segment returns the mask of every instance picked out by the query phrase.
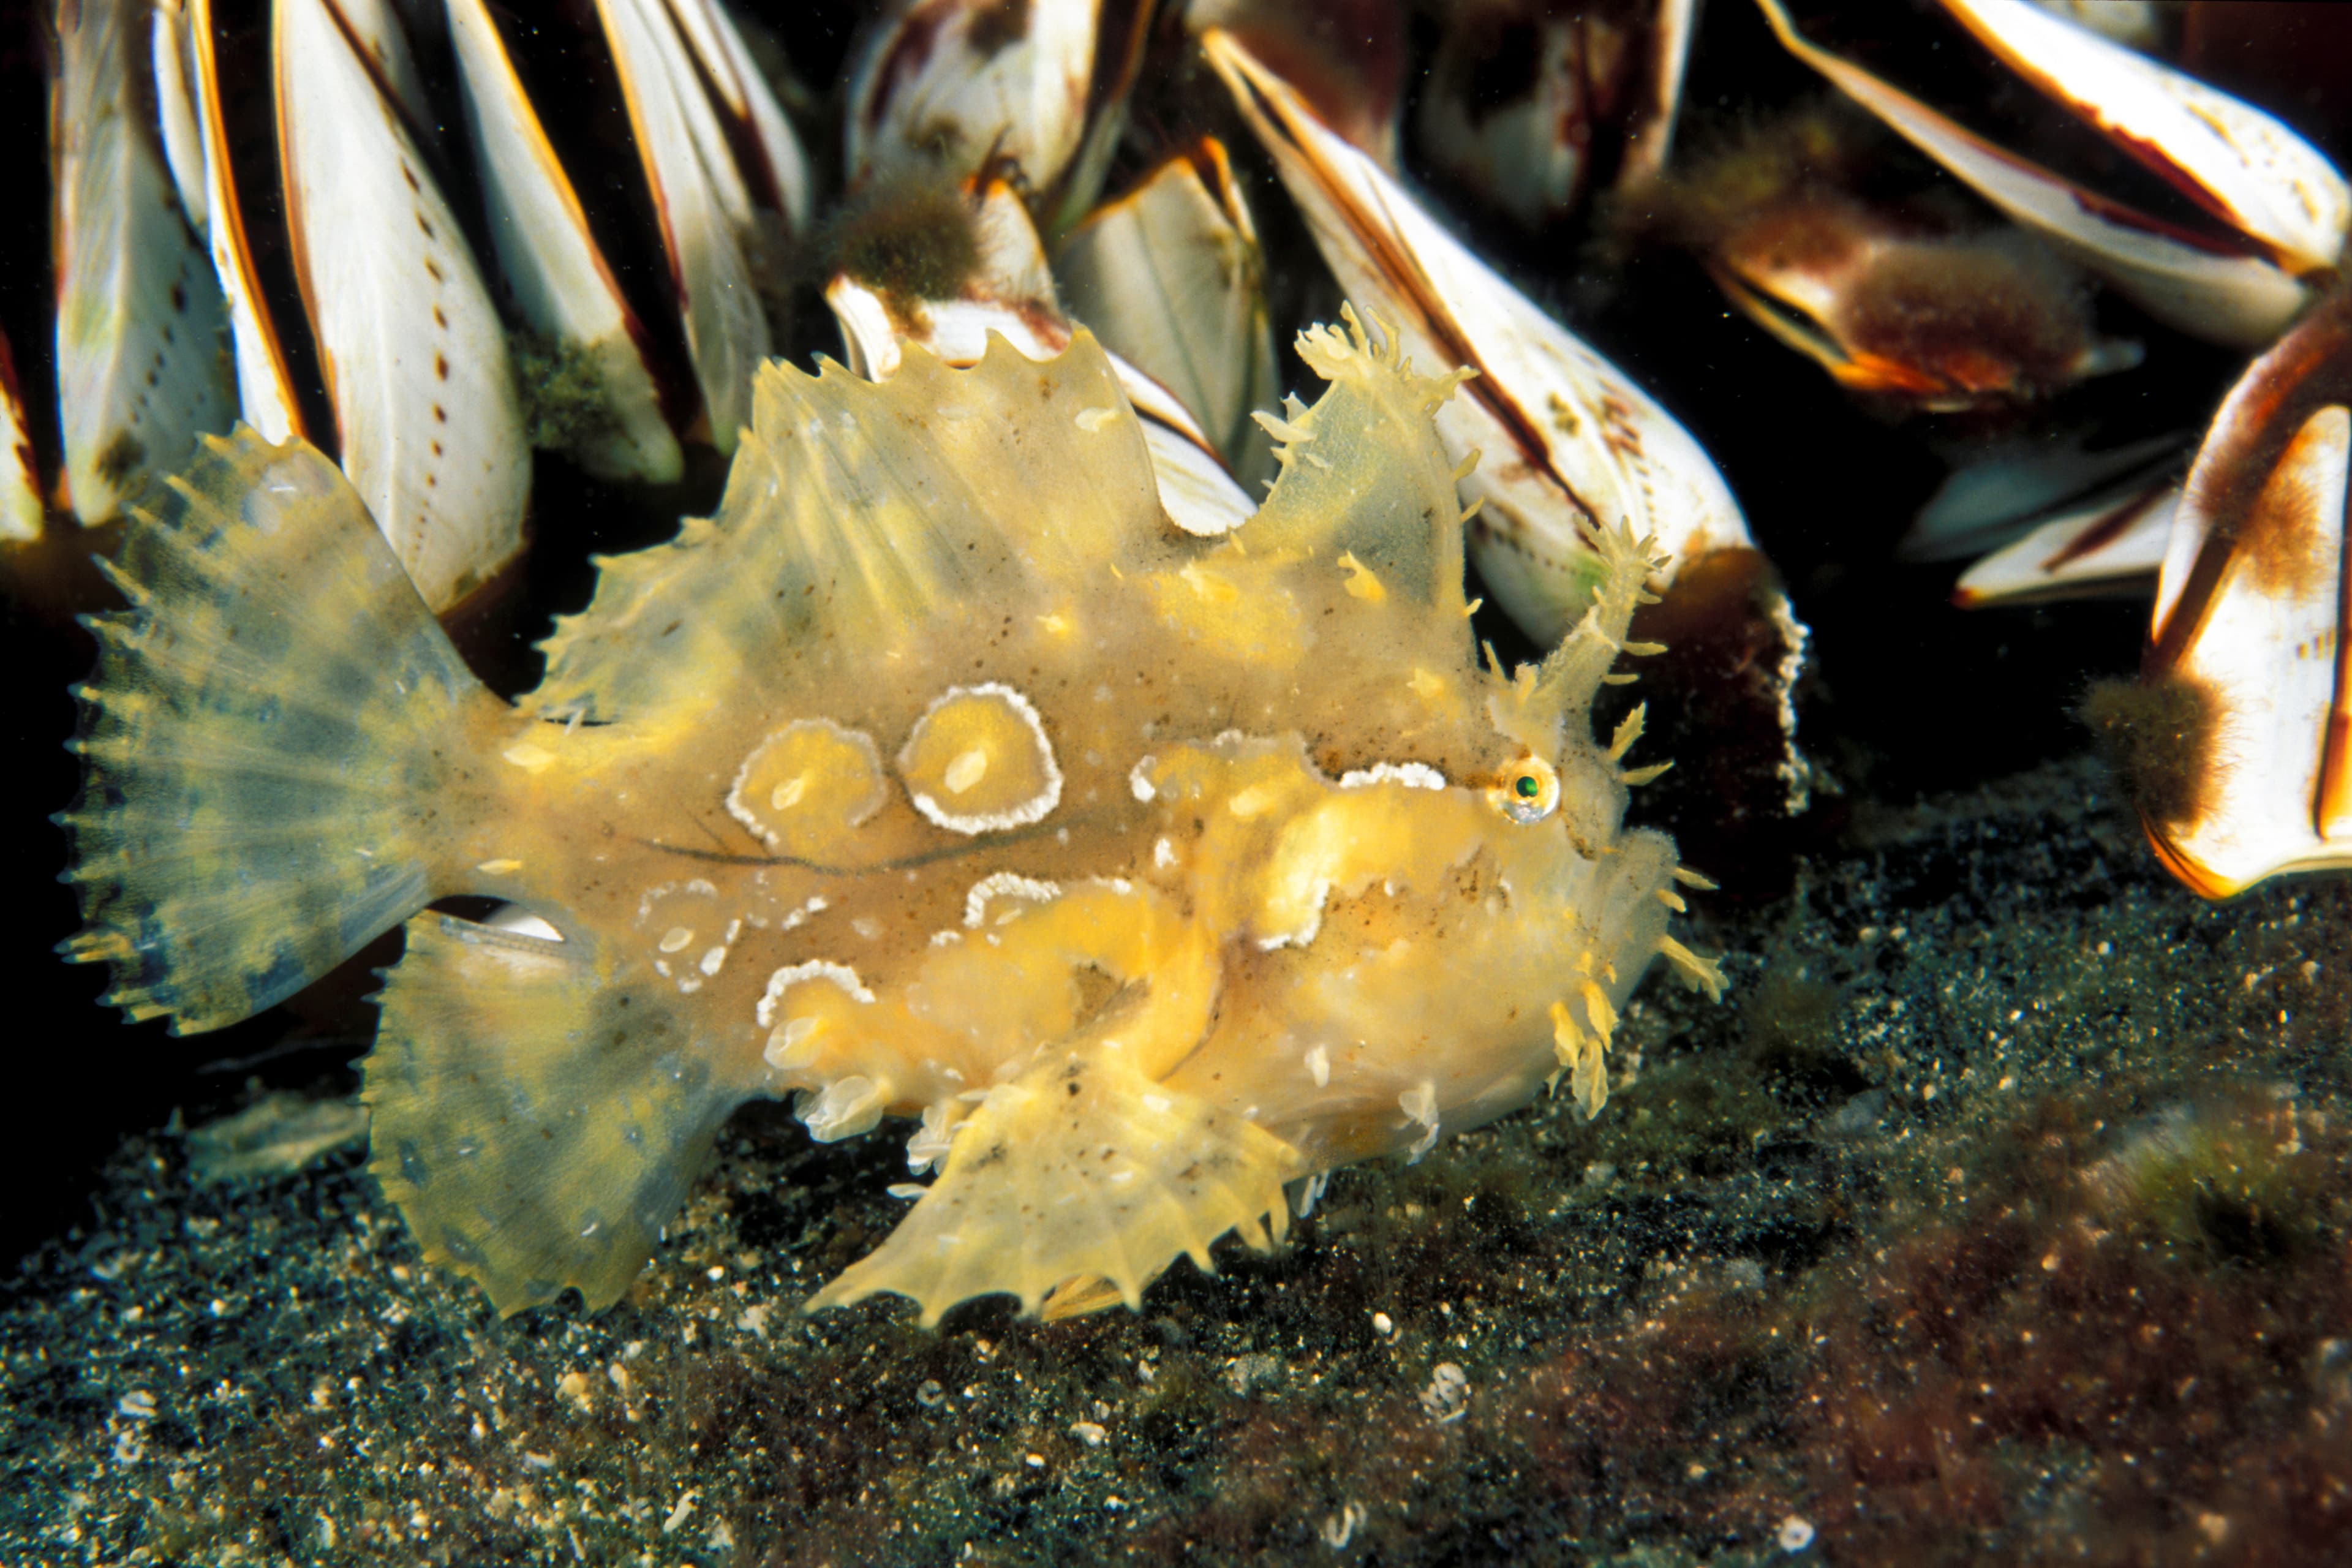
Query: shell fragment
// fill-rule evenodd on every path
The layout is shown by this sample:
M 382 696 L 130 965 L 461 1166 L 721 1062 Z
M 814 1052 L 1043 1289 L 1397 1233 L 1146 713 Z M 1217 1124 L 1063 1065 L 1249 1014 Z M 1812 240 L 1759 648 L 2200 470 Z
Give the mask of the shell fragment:
M 1140 60 L 1150 5 L 1132 0 L 920 0 L 902 6 L 868 39 L 852 72 L 845 152 L 853 185 L 912 174 L 959 180 L 976 174 L 993 161 L 1011 165 L 1057 229 L 1092 203 L 1122 126 L 1125 98 Z
M 2267 114 L 2021 0 L 1940 0 L 1955 26 L 1954 51 L 1978 47 L 2145 170 L 2184 205 L 2182 215 L 2155 214 L 2091 190 L 2001 145 L 1800 28 L 1788 0 L 1758 0 L 1783 45 L 2014 220 L 2049 235 L 2109 283 L 2164 321 L 2219 342 L 2252 347 L 2271 340 L 2308 300 L 2303 278 L 2333 268 L 2352 216 L 2352 191 L 2323 155 Z M 1914 28 L 1916 16 L 1907 8 L 1828 6 L 1827 12 L 1863 17 L 1865 29 Z
M 2176 488 L 2193 451 L 2197 437 L 2183 430 L 2095 449 L 2084 435 L 1999 441 L 1955 457 L 1953 469 L 1920 510 L 1896 549 L 1899 559 L 1918 563 L 1978 556 L 2013 542 L 2043 525 L 2071 518 L 2086 518 L 2153 489 Z
M 177 0 L 159 0 L 156 26 L 175 32 L 176 50 L 167 49 L 159 35 L 153 55 L 163 71 L 175 51 L 181 63 L 177 85 L 184 85 L 184 95 L 169 89 L 158 94 L 167 103 L 184 95 L 198 138 L 197 161 L 202 172 L 202 200 L 209 252 L 227 314 L 236 375 L 238 416 L 271 443 L 308 435 L 276 324 L 264 300 L 247 235 L 243 194 L 230 167 L 229 141 L 223 101 L 212 0 L 186 0 L 184 11 Z
M 2191 443 L 2186 434 L 2169 433 L 2105 449 L 2087 450 L 2077 441 L 2004 443 L 1990 447 L 1954 471 L 1920 513 L 1896 551 L 1901 559 L 1926 563 L 1980 555 L 1957 583 L 1952 601 L 1962 609 L 2151 589 L 2168 549 Z
M 729 153 L 740 168 L 754 208 L 777 214 L 793 234 L 807 228 L 811 209 L 811 174 L 806 154 L 721 0 L 673 0 L 671 10 L 721 123 L 730 128 Z
M 1158 381 L 1196 417 L 1227 463 L 1239 470 L 1261 466 L 1267 447 L 1250 413 L 1276 402 L 1275 363 L 1256 232 L 1220 142 L 1206 138 L 1189 151 L 1159 165 L 1130 193 L 1097 209 L 1068 236 L 1055 261 L 1055 273 L 1071 313 L 1092 328 L 1107 348 Z
M 1435 416 L 1449 450 L 1460 458 L 1485 454 L 1462 488 L 1484 505 L 1473 524 L 1470 549 L 1483 578 L 1511 617 L 1541 643 L 1555 643 L 1582 613 L 1597 571 L 1579 532 L 1600 522 L 1652 535 L 1672 562 L 1667 569 L 1718 550 L 1751 547 L 1744 519 L 1706 454 L 1664 409 L 1615 368 L 1490 269 L 1433 220 L 1390 174 L 1325 125 L 1298 96 L 1231 34 L 1210 28 L 1201 43 L 1275 163 L 1345 294 L 1399 327 L 1404 352 L 1427 367 L 1469 366 L 1478 373 Z
M 40 498 L 37 471 L 26 425 L 25 409 L 15 373 L 13 358 L 5 336 L 0 336 L 0 545 L 31 543 L 41 538 L 45 512 Z
M 200 432 L 226 430 L 236 409 L 219 350 L 226 318 L 220 289 L 178 203 L 154 131 L 142 121 L 147 76 L 152 68 L 145 5 L 130 0 L 90 0 L 58 8 L 58 67 L 50 105 L 58 293 L 56 342 L 68 493 L 82 522 L 109 521 L 152 473 L 180 462 Z
M 2162 572 L 2147 653 L 2131 708 L 2110 721 L 2126 731 L 2127 758 L 2140 762 L 2137 794 L 2147 837 L 2164 863 L 2200 895 L 2223 898 L 2278 873 L 2352 865 L 2352 658 L 2345 639 L 2347 485 L 2352 468 L 2352 295 L 2339 289 L 2252 366 L 2228 397 L 2189 474 Z
M 429 605 L 445 609 L 482 583 L 519 549 L 530 470 L 505 332 L 455 219 L 405 128 L 396 101 L 386 98 L 333 0 L 277 0 L 273 37 L 280 153 L 291 254 L 334 409 L 341 466 Z
M 1593 177 L 1615 165 L 1621 178 L 1643 179 L 1662 170 L 1670 144 L 1695 13 L 1694 0 L 1669 0 L 1645 6 L 1562 7 L 1544 0 L 1473 0 L 1444 8 L 1442 35 L 1419 98 L 1417 139 L 1430 165 L 1528 229 L 1540 230 L 1571 215 Z
M 849 367 L 870 379 L 884 380 L 898 369 L 901 342 L 918 342 L 952 365 L 978 363 L 992 335 L 1002 335 L 1034 360 L 1053 357 L 1069 342 L 1073 327 L 1062 310 L 1038 236 L 1017 194 L 1002 179 L 965 194 L 976 261 L 971 275 L 952 296 L 904 298 L 878 280 L 840 274 L 827 286 L 826 298 L 843 331 Z M 1108 358 L 1142 428 L 1163 507 L 1178 528 L 1197 535 L 1223 534 L 1255 513 L 1255 504 L 1234 479 L 1196 416 L 1167 388 L 1115 353 Z
M 702 396 L 711 443 L 723 452 L 733 451 L 738 431 L 750 420 L 751 375 L 771 349 L 770 330 L 761 300 L 761 280 L 781 264 L 774 251 L 789 215 L 775 208 L 772 231 L 730 147 L 721 98 L 715 100 L 704 86 L 711 75 L 662 0 L 597 0 L 596 9 L 622 84 L 633 132 L 649 181 L 674 285 L 681 300 L 687 345 Z M 776 202 L 789 201 L 781 182 L 772 186 Z
M 2144 591 L 2160 567 L 2168 545 L 2180 493 L 2178 480 L 2159 479 L 2126 494 L 2067 510 L 2033 527 L 2029 533 L 1972 563 L 1955 587 L 1954 603 L 1963 608 L 2032 602 L 2097 593 Z
M 569 444 L 585 468 L 604 478 L 633 476 L 660 483 L 677 479 L 683 462 L 642 347 L 646 331 L 630 308 L 517 75 L 485 0 L 446 0 L 451 37 L 495 251 L 520 317 L 568 362 L 580 368 L 596 410 L 586 437 Z

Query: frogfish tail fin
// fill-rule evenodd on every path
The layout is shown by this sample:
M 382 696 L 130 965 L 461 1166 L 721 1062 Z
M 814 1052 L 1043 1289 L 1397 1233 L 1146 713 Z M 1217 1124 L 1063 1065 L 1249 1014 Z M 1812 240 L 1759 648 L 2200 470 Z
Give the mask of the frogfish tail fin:
M 305 442 L 273 447 L 243 426 L 231 438 L 205 437 L 190 467 L 135 506 L 118 559 L 104 567 L 130 606 L 85 619 L 101 647 L 96 675 L 82 687 L 84 788 L 59 821 L 69 832 L 85 929 L 60 947 L 69 959 L 113 965 L 110 1000 L 134 1019 L 169 1015 L 178 1034 L 233 1024 L 295 993 L 434 897 L 433 872 L 459 803 L 465 725 L 506 709 L 473 679 L 338 468 Z
M 718 1127 L 751 1090 L 713 1070 L 713 1055 L 660 1005 L 615 990 L 583 942 L 545 941 L 429 912 L 408 922 L 405 955 L 386 975 L 378 1046 L 366 1063 L 363 1096 L 373 1114 L 371 1167 L 418 1239 L 426 1258 L 477 1279 L 503 1315 L 549 1301 L 568 1286 L 580 1289 L 591 1310 L 611 1305 L 633 1281 L 704 1162 Z

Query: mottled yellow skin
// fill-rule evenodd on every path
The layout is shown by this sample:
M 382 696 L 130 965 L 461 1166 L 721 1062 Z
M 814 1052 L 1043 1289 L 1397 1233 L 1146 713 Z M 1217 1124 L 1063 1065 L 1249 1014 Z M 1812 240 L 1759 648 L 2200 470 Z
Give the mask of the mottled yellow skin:
M 889 1240 L 811 1300 L 813 1309 L 888 1289 L 915 1297 L 926 1321 L 969 1296 L 1011 1290 L 1031 1310 L 1133 1301 L 1161 1268 L 1236 1227 L 1257 1245 L 1286 1223 L 1286 1184 L 1492 1119 L 1565 1070 L 1589 1115 L 1607 1094 L 1602 1053 L 1618 1008 L 1658 951 L 1714 977 L 1664 935 L 1675 858 L 1663 836 L 1621 830 L 1624 779 L 1585 727 L 1650 563 L 1630 540 L 1598 541 L 1612 573 L 1591 614 L 1545 667 L 1508 679 L 1478 664 L 1463 603 L 1459 500 L 1428 416 L 1454 383 L 1402 368 L 1358 335 L 1315 332 L 1301 346 L 1330 391 L 1276 422 L 1286 468 L 1258 517 L 1220 542 L 1182 535 L 1161 517 L 1139 432 L 1091 338 L 1041 365 L 998 342 L 982 365 L 954 372 L 918 351 L 886 385 L 770 366 L 719 514 L 658 549 L 607 563 L 595 602 L 550 639 L 547 681 L 517 709 L 470 692 L 432 722 L 434 830 L 406 834 L 434 893 L 492 894 L 548 922 L 562 941 L 424 915 L 385 990 L 383 1041 L 368 1069 L 378 1170 L 430 1253 L 476 1275 L 507 1310 L 577 1286 L 598 1306 L 625 1289 L 725 1112 L 749 1095 L 792 1095 L 817 1138 L 845 1138 L 908 1117 L 910 1164 L 940 1173 Z

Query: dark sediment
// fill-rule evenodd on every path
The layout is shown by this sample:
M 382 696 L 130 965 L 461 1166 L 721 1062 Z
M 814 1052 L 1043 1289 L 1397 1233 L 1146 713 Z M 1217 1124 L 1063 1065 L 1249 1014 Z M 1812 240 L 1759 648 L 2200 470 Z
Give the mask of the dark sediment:
M 1039 1326 L 982 1301 L 924 1333 L 895 1300 L 805 1321 L 798 1302 L 894 1223 L 895 1142 L 814 1148 L 779 1107 L 738 1119 L 688 1212 L 627 1300 L 599 1319 L 553 1309 L 499 1322 L 473 1288 L 427 1270 L 349 1147 L 270 1175 L 269 1111 L 209 1142 L 169 1129 L 128 1142 L 107 1172 L 92 1221 L 29 1258 L 1 1311 L 0 1558 L 14 1563 L 853 1563 L 1183 1562 L 1690 1563 L 2315 1563 L 2352 1537 L 2352 1132 L 2346 1121 L 2352 883 L 2308 879 L 2208 907 L 2161 877 L 2095 767 L 2074 761 L 1906 811 L 1856 809 L 1840 851 L 1805 865 L 1790 897 L 1698 928 L 1737 986 L 1718 1007 L 1654 978 L 1627 1025 L 1641 1068 L 1592 1125 L 1555 1101 L 1441 1145 L 1423 1163 L 1341 1172 L 1278 1256 L 1223 1248 L 1215 1279 L 1179 1264 L 1144 1308 Z

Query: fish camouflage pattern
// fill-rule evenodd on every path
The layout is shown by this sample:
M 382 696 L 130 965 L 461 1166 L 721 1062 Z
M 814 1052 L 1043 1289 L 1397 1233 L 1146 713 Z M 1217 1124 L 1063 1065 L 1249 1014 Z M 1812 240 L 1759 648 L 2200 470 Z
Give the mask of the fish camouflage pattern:
M 604 562 L 593 603 L 553 632 L 542 686 L 509 705 L 470 675 L 336 468 L 309 446 L 215 438 L 137 515 L 110 574 L 131 607 L 93 620 L 102 658 L 87 688 L 85 793 L 68 815 L 86 925 L 68 954 L 114 965 L 113 1003 L 191 1033 L 236 1022 L 294 993 L 397 922 L 408 922 L 364 1075 L 375 1171 L 430 1258 L 474 1277 L 505 1313 L 577 1289 L 602 1308 L 638 1275 L 728 1114 L 750 1097 L 793 1095 L 814 1137 L 838 1140 L 910 1117 L 909 1164 L 935 1175 L 886 1242 L 810 1299 L 812 1310 L 888 1290 L 915 1299 L 927 1323 L 961 1300 L 1009 1291 L 1032 1313 L 1129 1304 L 1181 1253 L 1202 1267 L 1228 1230 L 1261 1248 L 1285 1235 L 1295 1183 L 1502 1115 L 1563 1078 L 1588 1116 L 1601 1105 L 1616 1014 L 1655 953 L 1713 990 L 1718 975 L 1665 933 L 1678 869 L 1667 837 L 1621 826 L 1639 712 L 1600 747 L 1589 719 L 1657 563 L 1624 532 L 1593 538 L 1607 567 L 1591 610 L 1540 667 L 1481 666 L 1467 618 L 1458 481 L 1431 424 L 1461 374 L 1420 374 L 1353 319 L 1300 340 L 1324 395 L 1263 418 L 1281 444 L 1282 473 L 1254 519 L 1219 540 L 1181 533 L 1163 515 L 1139 427 L 1092 337 L 1040 363 L 999 340 L 966 371 L 915 349 L 887 384 L 769 363 L 719 510 L 664 545 Z M 530 918 L 476 923 L 426 908 L 451 895 L 489 896 Z

